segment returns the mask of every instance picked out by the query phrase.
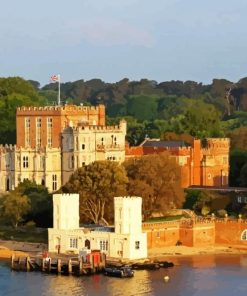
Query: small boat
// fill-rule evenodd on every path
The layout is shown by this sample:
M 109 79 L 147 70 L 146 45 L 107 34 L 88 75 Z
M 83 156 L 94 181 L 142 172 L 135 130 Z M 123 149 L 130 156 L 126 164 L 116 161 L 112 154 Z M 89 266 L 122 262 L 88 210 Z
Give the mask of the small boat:
M 124 278 L 127 277 L 132 277 L 134 276 L 134 272 L 130 266 L 124 266 L 122 267 L 106 267 L 105 270 L 104 274 L 108 276 Z

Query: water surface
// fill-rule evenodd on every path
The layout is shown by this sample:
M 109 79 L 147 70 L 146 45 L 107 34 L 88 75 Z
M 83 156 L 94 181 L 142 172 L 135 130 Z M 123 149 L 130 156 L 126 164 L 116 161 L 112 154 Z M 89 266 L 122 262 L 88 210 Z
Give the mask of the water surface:
M 176 267 L 169 269 L 161 269 L 157 271 L 136 271 L 134 278 L 126 279 L 122 279 L 107 277 L 102 275 L 86 276 L 82 277 L 49 275 L 38 272 L 17 272 L 11 271 L 6 263 L 0 263 L 0 295 L 28 296 L 31 295 L 37 296 L 78 295 L 82 296 L 107 295 L 113 296 L 150 295 L 158 295 L 205 296 L 211 295 L 238 296 L 247 295 L 247 255 L 215 255 L 202 256 L 182 257 L 174 260 Z M 167 275 L 170 277 L 170 281 L 166 284 L 163 277 Z

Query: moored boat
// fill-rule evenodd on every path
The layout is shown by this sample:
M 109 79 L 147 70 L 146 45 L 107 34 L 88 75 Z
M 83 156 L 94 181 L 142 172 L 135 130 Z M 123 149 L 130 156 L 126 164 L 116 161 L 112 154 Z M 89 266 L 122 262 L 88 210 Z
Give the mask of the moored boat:
M 130 266 L 124 266 L 122 267 L 106 267 L 105 270 L 104 274 L 108 276 L 119 277 L 119 278 L 132 277 L 134 276 L 134 272 Z

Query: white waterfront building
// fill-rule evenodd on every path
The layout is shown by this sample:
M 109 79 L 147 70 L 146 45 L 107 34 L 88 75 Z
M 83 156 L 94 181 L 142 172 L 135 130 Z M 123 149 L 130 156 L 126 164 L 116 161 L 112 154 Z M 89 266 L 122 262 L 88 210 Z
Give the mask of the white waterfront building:
M 147 234 L 142 232 L 142 197 L 114 197 L 114 219 L 115 217 L 114 227 L 106 227 L 84 228 L 79 228 L 79 194 L 53 194 L 53 228 L 48 229 L 48 248 L 49 252 L 72 253 L 78 254 L 82 249 L 86 248 L 92 250 L 100 250 L 110 257 L 122 259 L 142 259 L 147 257 Z

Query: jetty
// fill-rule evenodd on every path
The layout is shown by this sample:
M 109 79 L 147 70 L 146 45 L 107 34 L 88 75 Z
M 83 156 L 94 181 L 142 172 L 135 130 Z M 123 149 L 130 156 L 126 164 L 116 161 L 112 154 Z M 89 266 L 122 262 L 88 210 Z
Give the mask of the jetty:
M 85 275 L 89 275 L 103 272 L 105 268 L 106 264 L 106 257 L 104 253 L 92 252 L 90 257 L 86 259 L 82 257 L 68 257 L 70 258 L 62 257 L 48 257 L 44 258 L 40 257 L 20 256 L 17 257 L 14 255 L 11 256 L 11 269 L 17 271 L 38 271 L 47 273 L 51 273 L 69 275 L 74 275 L 78 276 Z

